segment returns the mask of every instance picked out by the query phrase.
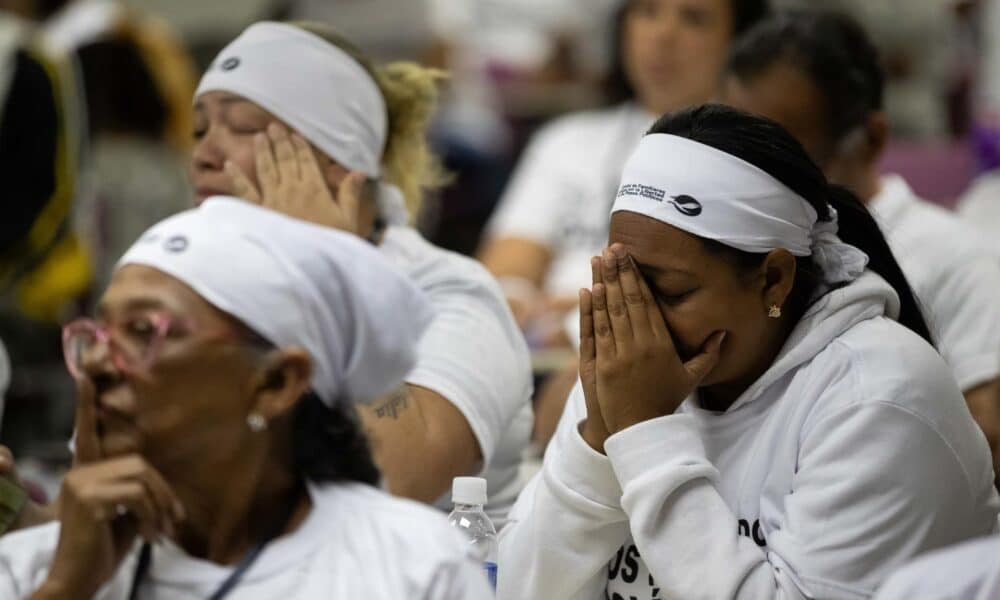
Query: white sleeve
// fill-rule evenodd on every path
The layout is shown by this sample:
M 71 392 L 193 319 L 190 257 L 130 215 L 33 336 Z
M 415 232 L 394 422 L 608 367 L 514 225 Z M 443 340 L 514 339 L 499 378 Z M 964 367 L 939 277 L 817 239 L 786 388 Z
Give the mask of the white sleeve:
M 996 599 L 1000 593 L 1000 537 L 989 536 L 943 550 L 926 554 L 899 570 L 888 579 L 875 596 L 877 600 L 930 600 L 953 599 L 985 600 Z
M 567 161 L 572 162 L 571 157 L 579 152 L 570 136 L 572 132 L 562 123 L 555 123 L 539 132 L 525 150 L 487 226 L 487 234 L 494 239 L 513 237 L 528 239 L 548 247 L 554 246 L 563 221 L 562 212 L 566 207 L 577 206 L 586 194 L 581 182 L 567 168 Z
M 797 470 L 792 479 L 791 490 L 779 507 L 761 507 L 761 523 L 767 523 L 767 549 L 738 534 L 737 520 L 717 490 L 719 472 L 708 460 L 695 422 L 690 415 L 673 415 L 651 420 L 625 430 L 608 439 L 605 448 L 623 490 L 622 505 L 629 518 L 632 535 L 645 563 L 666 597 L 729 599 L 802 598 L 807 597 L 868 598 L 892 570 L 919 552 L 990 531 L 997 517 L 984 510 L 981 493 L 973 492 L 972 477 L 981 488 L 981 474 L 966 474 L 962 463 L 934 426 L 894 404 L 869 402 L 833 412 L 802 433 Z
M 621 491 L 607 458 L 591 449 L 579 434 L 578 425 L 585 415 L 582 391 L 578 383 L 571 394 L 554 438 L 546 452 L 543 467 L 522 492 L 510 514 L 508 525 L 501 531 L 498 582 L 498 600 L 544 599 L 549 600 L 596 600 L 604 598 L 608 562 L 629 536 L 626 516 L 619 504 Z
M 953 372 L 963 392 L 1000 376 L 1000 285 L 1000 261 L 992 257 L 983 257 L 965 263 L 959 268 L 948 273 L 933 292 L 925 295 L 929 304 L 927 308 L 939 351 Z
M 416 366 L 406 378 L 408 384 L 427 388 L 449 400 L 465 417 L 480 445 L 485 465 L 490 464 L 501 438 L 511 422 L 529 402 L 533 384 L 528 350 L 498 289 L 491 288 L 484 283 L 466 279 L 437 284 L 429 292 L 437 314 L 418 345 Z
M 48 573 L 58 539 L 59 531 L 58 522 L 43 525 L 10 533 L 0 537 L 0 597 L 4 600 L 16 600 L 29 598 L 43 584 Z

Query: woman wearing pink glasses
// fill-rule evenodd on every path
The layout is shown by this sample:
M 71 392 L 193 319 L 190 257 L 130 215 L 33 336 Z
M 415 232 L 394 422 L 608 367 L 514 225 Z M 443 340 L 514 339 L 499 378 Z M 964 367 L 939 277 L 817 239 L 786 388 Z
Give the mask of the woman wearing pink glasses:
M 416 343 L 433 316 L 425 297 L 370 246 L 354 236 L 319 227 L 231 198 L 220 197 L 154 226 L 126 253 L 100 303 L 97 318 L 67 325 L 63 339 L 67 364 L 79 387 L 75 465 L 64 480 L 55 523 L 18 531 L 0 539 L 0 598 L 196 599 L 232 597 L 259 599 L 368 598 L 476 599 L 490 596 L 487 582 L 441 514 L 416 503 L 391 497 L 376 488 L 380 477 L 353 412 L 353 403 L 373 400 L 397 386 L 414 363 Z

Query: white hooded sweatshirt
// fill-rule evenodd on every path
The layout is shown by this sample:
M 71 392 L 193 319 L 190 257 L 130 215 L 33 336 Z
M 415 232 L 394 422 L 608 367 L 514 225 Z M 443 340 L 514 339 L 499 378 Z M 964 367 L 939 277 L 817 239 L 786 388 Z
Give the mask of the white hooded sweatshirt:
M 995 493 L 989 447 L 969 414 L 952 374 L 930 345 L 891 319 L 898 313 L 898 297 L 883 279 L 868 271 L 858 281 L 822 296 L 805 314 L 771 367 L 723 414 L 703 410 L 690 397 L 676 414 L 641 423 L 608 438 L 604 456 L 590 449 L 577 430 L 587 411 L 579 385 L 573 392 L 542 469 L 519 497 L 500 540 L 499 599 L 614 600 L 769 598 L 866 598 L 892 570 L 917 554 L 994 531 L 1000 502 Z
M 926 554 L 894 574 L 880 589 L 876 596 L 876 600 L 995 600 L 1000 597 L 1000 537 L 994 535 L 981 538 L 950 548 Z

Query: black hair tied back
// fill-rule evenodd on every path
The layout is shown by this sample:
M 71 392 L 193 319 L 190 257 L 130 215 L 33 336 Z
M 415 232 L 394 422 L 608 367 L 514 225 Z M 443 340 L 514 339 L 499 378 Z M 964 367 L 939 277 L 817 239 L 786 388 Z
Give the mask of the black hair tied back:
M 377 486 L 380 480 L 380 473 L 373 459 L 368 441 L 351 405 L 346 402 L 337 402 L 333 408 L 328 408 L 314 392 L 309 392 L 302 397 L 294 410 L 293 423 L 293 447 L 295 468 L 308 480 L 316 482 L 359 482 Z
M 677 135 L 707 145 L 748 162 L 769 174 L 810 203 L 822 220 L 830 220 L 829 205 L 837 211 L 839 220 L 839 237 L 846 243 L 857 247 L 869 256 L 868 268 L 881 276 L 894 288 L 900 299 L 899 322 L 933 344 L 930 333 L 917 301 L 880 228 L 862 201 L 846 188 L 830 184 L 819 167 L 813 162 L 799 142 L 776 122 L 723 105 L 707 104 L 662 116 L 648 132 Z M 800 318 L 813 298 L 820 280 L 809 257 L 798 257 L 796 281 L 789 302 L 790 317 Z M 737 266 L 751 268 L 760 264 L 764 255 L 743 252 L 706 239 L 708 247 L 730 257 Z

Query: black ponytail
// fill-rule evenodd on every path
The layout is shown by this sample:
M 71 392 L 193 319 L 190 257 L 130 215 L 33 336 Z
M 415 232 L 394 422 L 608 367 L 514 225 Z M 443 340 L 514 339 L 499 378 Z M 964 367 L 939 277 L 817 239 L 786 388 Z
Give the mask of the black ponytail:
M 918 303 L 879 226 L 860 199 L 846 188 L 829 184 L 823 173 L 795 138 L 774 121 L 722 105 L 707 104 L 663 116 L 650 128 L 649 133 L 671 134 L 699 142 L 741 159 L 763 170 L 808 201 L 815 209 L 821 220 L 829 220 L 831 216 L 828 206 L 832 206 L 838 213 L 840 238 L 869 255 L 868 268 L 878 274 L 893 287 L 900 299 L 899 322 L 933 345 L 931 335 Z M 798 257 L 795 283 L 788 303 L 790 316 L 797 319 L 805 312 L 821 281 L 810 257 Z M 716 242 L 705 240 L 707 247 L 731 257 L 733 263 L 742 268 L 754 268 L 762 262 L 763 255 L 743 252 Z
M 327 407 L 314 392 L 309 392 L 302 397 L 295 409 L 293 420 L 293 447 L 295 468 L 305 479 L 316 482 L 359 482 L 377 486 L 380 479 L 380 473 L 374 461 L 367 439 L 352 407 L 347 402 L 338 402 L 333 409 Z
M 859 248 L 869 256 L 868 268 L 883 277 L 897 292 L 900 302 L 900 322 L 933 345 L 935 344 L 919 303 L 887 242 L 881 229 L 866 206 L 853 192 L 841 186 L 831 184 L 827 202 L 838 212 L 839 228 L 839 237 L 845 242 Z
M 382 477 L 375 463 L 368 440 L 352 404 L 346 401 L 336 402 L 333 408 L 326 406 L 316 393 L 312 389 L 301 396 L 291 413 L 293 469 L 305 479 L 314 482 L 357 482 L 377 486 Z M 240 337 L 250 346 L 263 354 L 274 351 L 277 346 L 245 324 L 234 319 L 234 326 L 240 330 Z

